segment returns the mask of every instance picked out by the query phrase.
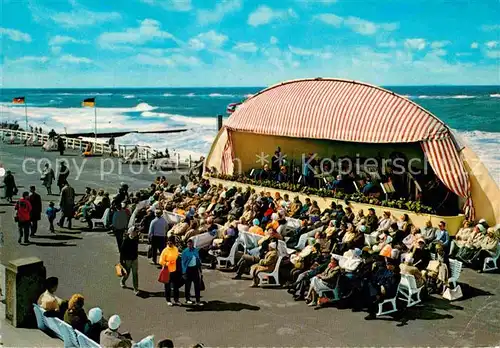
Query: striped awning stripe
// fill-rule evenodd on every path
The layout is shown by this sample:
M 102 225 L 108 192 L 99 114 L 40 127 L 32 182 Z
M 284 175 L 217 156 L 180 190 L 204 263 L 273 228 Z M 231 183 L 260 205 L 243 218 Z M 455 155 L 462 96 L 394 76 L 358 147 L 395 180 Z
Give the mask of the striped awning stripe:
M 337 79 L 305 79 L 289 81 L 267 88 L 244 101 L 229 118 L 225 126 L 228 131 L 238 131 L 269 135 L 368 143 L 402 143 L 421 142 L 424 151 L 437 175 L 450 190 L 462 197 L 469 197 L 469 179 L 457 151 L 451 131 L 443 122 L 429 112 L 410 100 L 387 90 L 360 82 Z

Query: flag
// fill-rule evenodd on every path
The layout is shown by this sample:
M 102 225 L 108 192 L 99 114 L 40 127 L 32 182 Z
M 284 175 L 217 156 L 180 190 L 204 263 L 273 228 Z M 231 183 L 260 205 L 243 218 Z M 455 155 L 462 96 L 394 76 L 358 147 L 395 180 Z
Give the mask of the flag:
M 95 98 L 86 98 L 88 99 L 84 99 L 82 103 L 82 107 L 95 107 Z
M 25 98 L 24 96 L 22 97 L 17 97 L 13 98 L 12 103 L 15 104 L 25 104 Z
M 237 108 L 241 103 L 232 103 L 228 104 L 228 105 L 226 109 L 227 114 L 231 114 L 235 112 Z

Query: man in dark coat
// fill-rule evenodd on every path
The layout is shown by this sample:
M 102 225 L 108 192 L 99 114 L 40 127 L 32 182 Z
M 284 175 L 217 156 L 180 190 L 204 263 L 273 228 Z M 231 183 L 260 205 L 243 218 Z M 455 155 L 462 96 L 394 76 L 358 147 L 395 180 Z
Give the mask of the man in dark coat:
M 57 181 L 57 185 L 59 188 L 60 192 L 60 194 L 62 189 L 67 182 L 67 178 L 68 178 L 70 172 L 68 167 L 66 166 L 65 162 L 62 162 L 60 168 Z
M 58 137 L 57 142 L 57 144 L 58 150 L 61 156 L 64 155 L 65 148 L 64 139 L 63 141 L 62 137 Z
M 65 219 L 66 217 L 68 220 L 68 228 L 71 229 L 72 225 L 72 220 L 74 212 L 75 192 L 73 188 L 67 182 L 61 191 L 60 202 L 60 206 L 62 213 L 58 226 L 63 227 Z
M 34 237 L 37 231 L 38 222 L 41 218 L 42 204 L 41 196 L 36 192 L 35 186 L 30 186 L 30 193 L 29 200 L 31 204 L 32 208 L 30 215 L 31 229 L 30 237 Z
M 17 195 L 17 188 L 14 177 L 11 172 L 10 170 L 7 170 L 3 181 L 4 185 L 5 197 L 10 204 L 12 202 L 12 198 L 16 193 Z

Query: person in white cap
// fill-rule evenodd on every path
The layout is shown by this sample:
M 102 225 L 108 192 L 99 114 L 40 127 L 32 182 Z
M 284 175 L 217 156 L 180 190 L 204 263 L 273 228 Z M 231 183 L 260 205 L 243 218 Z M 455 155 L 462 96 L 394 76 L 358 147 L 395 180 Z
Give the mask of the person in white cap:
M 268 247 L 268 251 L 263 259 L 259 261 L 259 263 L 252 266 L 250 273 L 253 279 L 253 283 L 252 283 L 251 287 L 257 287 L 259 282 L 258 273 L 261 272 L 273 272 L 275 268 L 276 264 L 278 260 L 277 243 L 275 242 L 271 242 Z
M 121 334 L 117 331 L 121 324 L 121 320 L 118 315 L 114 315 L 109 318 L 108 323 L 108 329 L 101 332 L 100 339 L 100 345 L 105 348 L 131 348 L 133 343 L 129 334 Z
M 89 323 L 85 332 L 85 335 L 94 341 L 100 344 L 100 338 L 101 332 L 108 328 L 107 323 L 103 319 L 102 310 L 97 307 L 90 309 L 88 315 Z

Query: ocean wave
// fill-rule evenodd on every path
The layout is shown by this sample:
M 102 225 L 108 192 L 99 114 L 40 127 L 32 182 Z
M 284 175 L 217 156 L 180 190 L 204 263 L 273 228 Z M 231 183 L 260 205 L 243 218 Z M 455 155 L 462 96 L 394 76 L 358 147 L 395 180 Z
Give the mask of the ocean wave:
M 158 107 L 154 107 L 148 104 L 148 103 L 143 102 L 136 105 L 135 110 L 138 111 L 150 111 L 155 109 Z
M 254 96 L 254 94 L 245 94 L 244 96 L 245 98 L 249 98 Z
M 196 96 L 195 93 L 190 93 L 184 96 L 190 97 L 192 97 Z
M 166 113 L 162 113 L 147 111 L 145 111 L 141 113 L 141 116 L 144 117 L 154 118 L 161 117 L 170 117 L 171 115 Z
M 124 95 L 123 98 L 126 99 L 130 99 L 135 98 L 135 95 Z
M 166 97 L 172 97 L 176 95 L 169 93 L 168 93 L 164 93 L 163 96 Z
M 500 94 L 490 94 L 490 97 L 495 98 L 500 98 Z
M 208 95 L 209 97 L 216 98 L 220 98 L 235 97 L 235 95 L 231 94 L 224 94 L 216 93 L 212 93 Z
M 424 95 L 420 95 L 418 96 L 409 96 L 410 99 L 471 99 L 479 97 L 477 96 L 466 95 L 462 95 L 442 96 L 434 96 Z

